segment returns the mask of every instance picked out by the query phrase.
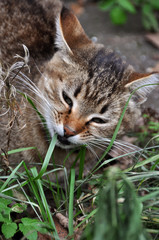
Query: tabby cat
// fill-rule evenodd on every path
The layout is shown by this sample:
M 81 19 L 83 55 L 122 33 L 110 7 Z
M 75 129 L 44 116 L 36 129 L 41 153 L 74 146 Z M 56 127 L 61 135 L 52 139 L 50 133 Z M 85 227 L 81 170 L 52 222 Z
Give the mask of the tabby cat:
M 126 63 L 112 51 L 105 49 L 103 45 L 92 42 L 85 33 L 82 27 L 74 14 L 62 5 L 62 3 L 56 0 L 0 0 L 0 56 L 1 70 L 0 74 L 1 108 L 1 150 L 6 153 L 10 149 L 14 149 L 20 147 L 36 147 L 43 158 L 48 150 L 49 140 L 39 115 L 31 105 L 20 92 L 25 93 L 34 103 L 38 111 L 45 118 L 47 128 L 51 137 L 57 134 L 57 141 L 54 154 L 56 163 L 61 163 L 66 155 L 66 150 L 85 144 L 90 151 L 94 152 L 94 148 L 104 150 L 109 143 L 120 117 L 126 102 L 134 89 L 139 88 L 133 95 L 129 103 L 118 134 L 119 136 L 133 127 L 140 114 L 140 106 L 146 99 L 148 95 L 156 86 L 146 84 L 152 84 L 159 83 L 159 74 L 155 73 L 150 74 L 136 73 L 132 66 Z M 37 151 L 25 151 L 25 155 L 18 157 L 13 155 L 9 157 L 10 163 L 24 159 L 32 162 L 38 159 Z M 92 165 L 93 158 L 88 156 L 89 163 Z M 25 63 L 19 62 L 21 58 L 22 55 Z M 68 159 L 68 167 L 72 160 Z M 24 58 L 24 49 L 27 55 Z M 121 146 L 120 142 L 115 142 Z

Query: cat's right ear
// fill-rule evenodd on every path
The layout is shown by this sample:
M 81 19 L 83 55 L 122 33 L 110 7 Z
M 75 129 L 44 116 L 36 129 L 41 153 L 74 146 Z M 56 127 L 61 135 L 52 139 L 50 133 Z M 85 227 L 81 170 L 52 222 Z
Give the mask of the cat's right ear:
M 77 18 L 71 11 L 64 7 L 63 8 L 59 17 L 57 18 L 56 23 L 56 35 L 55 44 L 58 49 L 64 51 L 64 52 L 70 54 L 68 55 L 73 55 L 76 50 L 80 48 L 88 46 L 88 44 L 92 43 L 92 41 L 88 38 L 83 29 L 80 23 Z
M 129 76 L 129 80 L 125 86 L 126 89 L 129 89 L 130 92 L 133 92 L 134 90 L 134 93 L 132 97 L 135 99 L 138 104 L 141 104 L 146 101 L 146 100 L 148 96 L 159 84 L 159 73 L 149 73 L 143 74 L 145 73 L 141 73 L 131 72 L 133 73 Z

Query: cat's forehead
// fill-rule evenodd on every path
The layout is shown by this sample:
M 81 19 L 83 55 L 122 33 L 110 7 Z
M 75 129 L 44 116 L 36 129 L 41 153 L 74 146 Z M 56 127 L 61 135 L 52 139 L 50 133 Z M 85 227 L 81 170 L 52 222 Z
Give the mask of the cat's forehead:
M 59 90 L 59 92 L 66 91 L 68 95 L 74 98 L 77 98 L 79 103 L 88 104 L 92 103 L 92 106 L 105 105 L 112 98 L 114 98 L 114 95 L 117 95 L 118 90 L 121 89 L 122 83 L 128 75 L 127 72 L 128 66 L 117 54 L 110 50 L 106 50 L 103 48 L 98 49 L 94 49 L 87 51 L 82 52 L 78 55 L 67 62 L 63 60 L 57 62 L 55 58 L 53 64 L 51 61 L 49 79 L 54 79 L 50 81 L 51 85 L 55 83 L 55 79 L 57 79 Z M 56 63 L 56 71 L 54 71 L 54 63 Z
M 129 74 L 128 65 L 114 52 L 110 50 L 105 50 L 104 48 L 98 49 L 100 50 L 94 52 L 94 54 L 88 52 L 87 56 L 85 55 L 84 54 L 85 61 L 82 62 L 84 63 L 79 71 L 77 71 L 75 83 L 75 95 L 83 90 L 85 93 L 84 97 L 91 100 L 96 101 L 100 103 L 102 98 L 110 97 L 114 92 L 120 88 L 121 88 L 123 81 L 124 83 Z
M 117 55 L 114 51 L 110 50 L 106 50 L 103 47 L 96 52 L 95 52 L 93 57 L 89 59 L 88 64 L 88 69 L 90 80 L 98 85 L 99 81 L 98 81 L 100 78 L 100 83 L 101 82 L 106 85 L 104 86 L 110 85 L 116 83 L 116 84 L 123 80 L 124 76 L 124 74 L 128 66 L 119 55 Z

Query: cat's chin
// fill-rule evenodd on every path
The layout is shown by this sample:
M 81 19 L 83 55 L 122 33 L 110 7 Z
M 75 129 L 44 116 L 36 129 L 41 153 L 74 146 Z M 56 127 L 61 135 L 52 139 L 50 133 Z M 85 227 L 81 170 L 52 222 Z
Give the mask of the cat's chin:
M 56 146 L 57 146 L 63 149 L 72 149 L 78 146 L 79 145 L 72 144 L 66 145 L 59 142 L 56 142 Z

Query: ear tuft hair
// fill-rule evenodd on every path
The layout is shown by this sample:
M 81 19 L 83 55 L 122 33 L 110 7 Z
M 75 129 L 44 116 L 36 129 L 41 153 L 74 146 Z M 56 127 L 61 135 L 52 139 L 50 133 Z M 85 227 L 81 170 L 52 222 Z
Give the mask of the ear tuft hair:
M 129 82 L 124 86 L 127 88 L 129 88 L 130 91 L 135 91 L 133 90 L 137 89 L 133 96 L 137 101 L 140 105 L 141 104 L 146 101 L 146 100 L 148 96 L 159 84 L 159 73 L 147 73 L 149 74 L 135 73 L 135 72 L 131 74 L 129 78 Z
M 58 49 L 69 53 L 72 54 L 72 52 L 65 39 L 63 33 L 61 21 L 61 17 L 60 14 L 56 20 L 56 33 L 55 44 Z

